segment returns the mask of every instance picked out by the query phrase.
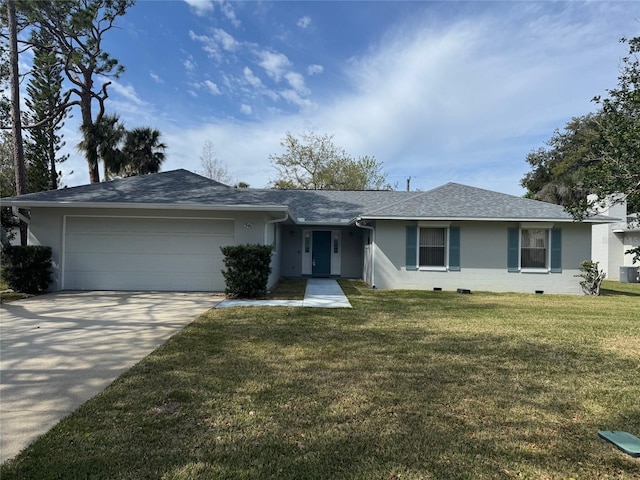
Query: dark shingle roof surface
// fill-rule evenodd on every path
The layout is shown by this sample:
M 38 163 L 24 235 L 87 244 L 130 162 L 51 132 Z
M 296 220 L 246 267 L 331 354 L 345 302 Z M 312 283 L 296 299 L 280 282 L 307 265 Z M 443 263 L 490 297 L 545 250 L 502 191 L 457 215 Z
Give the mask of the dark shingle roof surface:
M 561 206 L 454 183 L 450 183 L 426 192 L 380 191 L 279 190 L 253 189 L 237 189 L 181 169 L 161 173 L 127 178 L 101 183 L 24 195 L 2 200 L 6 204 L 28 206 L 61 204 L 122 205 L 130 204 L 222 207 L 259 207 L 283 209 L 288 207 L 294 220 L 299 223 L 334 224 L 348 224 L 360 217 L 367 219 L 480 219 L 572 221 L 572 217 Z M 595 217 L 606 221 L 607 217 Z

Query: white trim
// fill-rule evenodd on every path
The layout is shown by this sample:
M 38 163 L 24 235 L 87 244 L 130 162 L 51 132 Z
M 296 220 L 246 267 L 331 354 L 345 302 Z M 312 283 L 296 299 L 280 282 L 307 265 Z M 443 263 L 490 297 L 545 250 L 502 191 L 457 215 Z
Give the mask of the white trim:
M 426 224 L 418 225 L 416 233 L 416 265 L 418 271 L 449 271 L 449 238 L 450 234 L 449 230 L 451 225 L 442 225 L 430 223 Z M 445 252 L 444 266 L 439 266 L 435 265 L 431 266 L 420 265 L 420 232 L 421 228 L 443 228 L 445 232 L 444 244 Z
M 448 266 L 439 267 L 435 266 L 430 266 L 428 267 L 424 266 L 418 268 L 418 271 L 427 271 L 442 272 L 446 272 L 449 270 Z
M 549 230 L 554 228 L 554 223 L 550 222 L 520 222 L 520 229 L 538 229 Z
M 518 231 L 518 268 L 520 273 L 527 273 L 546 274 L 550 273 L 551 265 L 551 229 L 554 227 L 544 228 L 535 224 L 531 227 L 520 227 Z M 522 230 L 544 230 L 546 233 L 546 255 L 545 268 L 522 267 Z
M 146 203 L 114 202 L 110 203 L 102 202 L 72 202 L 74 201 L 54 202 L 50 201 L 44 202 L 14 201 L 4 202 L 6 206 L 15 206 L 21 208 L 85 208 L 108 209 L 144 209 L 167 210 L 190 210 L 235 211 L 266 211 L 289 212 L 289 207 L 282 205 L 248 205 L 244 204 L 230 205 L 223 205 L 192 203 L 175 204 L 155 203 Z
M 330 275 L 335 276 L 341 275 L 341 267 L 342 243 L 342 239 L 341 230 L 331 230 L 331 243 L 330 248 L 331 254 L 331 258 Z M 338 251 L 335 253 L 335 242 L 337 238 L 337 247 Z
M 419 221 L 418 223 L 418 227 L 427 228 L 447 228 L 447 229 L 451 226 L 451 222 L 446 222 L 424 221 Z

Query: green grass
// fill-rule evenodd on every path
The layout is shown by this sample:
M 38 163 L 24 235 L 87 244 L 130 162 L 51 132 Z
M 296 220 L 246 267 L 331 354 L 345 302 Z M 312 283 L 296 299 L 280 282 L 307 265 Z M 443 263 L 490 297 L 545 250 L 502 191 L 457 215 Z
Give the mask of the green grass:
M 341 282 L 354 309 L 244 308 L 212 310 L 206 313 L 0 469 L 1 479 L 93 478 L 116 479 L 469 479 L 548 478 L 553 479 L 640 478 L 640 461 L 623 454 L 597 438 L 598 429 L 624 430 L 640 435 L 640 285 L 606 284 L 606 295 L 600 297 L 446 292 L 372 291 L 359 282 Z
M 302 300 L 304 297 L 307 283 L 306 279 L 281 279 L 278 283 L 267 295 L 267 299 L 278 300 Z

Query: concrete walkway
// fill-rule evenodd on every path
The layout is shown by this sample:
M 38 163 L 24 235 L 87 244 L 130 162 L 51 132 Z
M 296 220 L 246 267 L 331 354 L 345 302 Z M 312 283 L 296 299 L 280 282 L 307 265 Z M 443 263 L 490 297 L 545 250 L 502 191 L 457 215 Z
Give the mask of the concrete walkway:
M 75 292 L 58 292 L 0 305 L 0 463 L 13 457 L 83 403 L 99 393 L 122 373 L 138 362 L 201 314 L 214 307 L 222 298 L 200 293 Z
M 217 308 L 243 307 L 250 306 L 274 306 L 297 307 L 332 308 L 353 308 L 336 280 L 332 279 L 311 278 L 313 279 L 308 279 L 304 299 L 300 300 L 225 300 L 217 305 Z

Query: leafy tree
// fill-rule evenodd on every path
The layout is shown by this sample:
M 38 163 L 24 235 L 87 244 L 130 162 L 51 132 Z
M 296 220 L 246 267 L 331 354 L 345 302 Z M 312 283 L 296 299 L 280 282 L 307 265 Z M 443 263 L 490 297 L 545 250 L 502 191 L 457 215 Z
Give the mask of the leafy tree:
M 591 191 L 585 183 L 585 171 L 589 164 L 594 158 L 596 146 L 602 141 L 598 126 L 598 119 L 600 115 L 589 114 L 581 117 L 576 117 L 567 123 L 563 131 L 556 129 L 551 139 L 546 142 L 547 146 L 531 152 L 527 155 L 526 159 L 533 169 L 521 180 L 521 185 L 527 189 L 527 197 L 564 206 L 570 206 L 586 198 Z
M 92 132 L 92 126 L 99 123 L 105 113 L 105 102 L 108 97 L 108 87 L 111 81 L 101 80 L 108 77 L 118 78 L 125 68 L 103 48 L 105 34 L 114 28 L 116 20 L 125 13 L 128 8 L 134 4 L 134 0 L 41 0 L 34 2 L 23 3 L 23 8 L 29 20 L 35 29 L 52 38 L 51 51 L 61 59 L 66 77 L 72 85 L 69 92 L 77 98 L 64 104 L 68 107 L 78 105 L 81 111 L 83 133 Z M 85 152 L 89 168 L 90 183 L 100 182 L 97 160 L 99 156 L 94 150 L 98 148 L 96 143 L 90 140 L 86 144 Z M 96 101 L 98 105 L 98 112 L 94 118 L 93 105 Z
M 564 133 L 556 131 L 548 144 L 550 148 L 533 152 L 526 158 L 534 169 L 522 179 L 522 185 L 526 187 L 530 196 L 561 204 L 578 220 L 585 218 L 596 205 L 611 200 L 618 202 L 626 200 L 631 211 L 640 211 L 640 61 L 638 57 L 640 50 L 640 36 L 632 39 L 621 39 L 622 43 L 628 44 L 629 54 L 622 59 L 617 88 L 609 89 L 606 97 L 595 96 L 593 100 L 600 108 L 597 113 L 574 119 L 567 126 Z M 640 261 L 640 246 L 626 252 L 634 254 L 634 261 Z M 595 202 L 588 200 L 587 194 L 596 194 L 597 198 Z
M 34 31 L 32 35 L 35 42 L 33 67 L 27 89 L 28 97 L 24 100 L 30 111 L 27 116 L 27 123 L 39 125 L 29 131 L 29 137 L 26 143 L 26 163 L 27 187 L 30 192 L 40 191 L 58 188 L 58 175 L 56 165 L 67 159 L 69 155 L 59 155 L 59 151 L 65 145 L 58 133 L 64 124 L 63 120 L 66 115 L 66 110 L 63 105 L 62 90 L 62 66 L 55 55 L 44 45 L 50 45 L 52 38 L 45 32 Z
M 604 98 L 597 96 L 593 101 L 600 106 L 603 114 L 599 126 L 603 141 L 599 146 L 597 158 L 587 171 L 586 180 L 601 200 L 614 193 L 625 193 L 628 204 L 636 211 L 640 211 L 640 60 L 638 56 L 640 52 L 640 36 L 632 39 L 623 38 L 621 42 L 629 45 L 629 54 L 623 58 L 617 88 L 607 90 L 608 96 Z M 578 208 L 577 214 L 584 213 L 584 209 Z M 639 247 L 635 252 L 640 253 Z
M 124 157 L 124 163 L 121 167 L 119 173 L 125 176 L 133 176 L 159 172 L 162 164 L 165 159 L 165 155 L 166 145 L 160 141 L 161 134 L 158 130 L 147 127 L 139 127 L 126 132 L 122 153 Z
M 232 181 L 231 176 L 227 167 L 223 162 L 216 158 L 214 150 L 214 144 L 210 140 L 206 140 L 202 148 L 202 152 L 200 156 L 202 171 L 203 176 L 224 184 L 228 184 Z
M 390 189 L 386 181 L 386 175 L 382 170 L 382 164 L 377 162 L 373 157 L 361 157 L 357 160 L 348 155 L 344 149 L 336 146 L 333 142 L 333 136 L 327 135 L 318 135 L 312 132 L 300 134 L 298 139 L 288 131 L 281 144 L 285 149 L 285 153 L 278 155 L 271 155 L 270 158 L 279 175 L 278 179 L 271 183 L 274 188 L 321 189 L 338 190 Z

